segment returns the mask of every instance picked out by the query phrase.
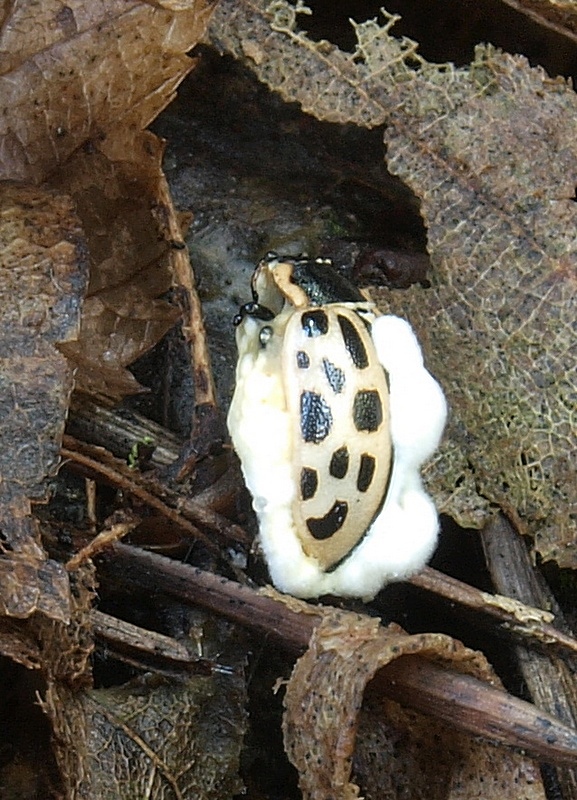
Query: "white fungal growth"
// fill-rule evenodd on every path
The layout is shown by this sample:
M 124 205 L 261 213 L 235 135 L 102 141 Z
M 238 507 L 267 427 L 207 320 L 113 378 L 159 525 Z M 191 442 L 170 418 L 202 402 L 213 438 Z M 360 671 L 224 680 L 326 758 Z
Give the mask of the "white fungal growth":
M 283 348 L 282 340 L 263 346 L 258 335 L 264 323 L 249 316 L 236 328 L 239 353 L 235 391 L 228 417 L 229 428 L 259 523 L 259 540 L 274 585 L 279 590 L 306 599 L 328 594 L 372 599 L 386 583 L 403 579 L 420 570 L 431 556 L 437 541 L 438 519 L 434 504 L 423 488 L 419 469 L 437 448 L 446 420 L 446 403 L 440 387 L 424 366 L 420 347 L 409 323 L 395 316 L 381 316 L 374 319 L 371 333 L 377 358 L 388 374 L 390 390 L 388 421 L 392 446 L 392 468 L 383 504 L 366 531 L 359 531 L 359 540 L 346 556 L 329 569 L 324 569 L 318 558 L 306 553 L 295 520 L 294 505 L 301 491 L 295 478 L 294 459 L 299 442 L 295 440 L 295 427 L 286 393 L 287 382 L 278 357 L 271 357 L 271 347 Z

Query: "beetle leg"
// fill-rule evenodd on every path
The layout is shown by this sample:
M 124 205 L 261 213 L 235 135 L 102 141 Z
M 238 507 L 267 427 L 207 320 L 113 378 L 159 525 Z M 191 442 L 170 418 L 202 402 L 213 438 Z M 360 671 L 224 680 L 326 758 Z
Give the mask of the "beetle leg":
M 264 321 L 269 321 L 273 319 L 275 315 L 271 310 L 255 301 L 252 301 L 241 306 L 238 313 L 233 320 L 233 325 L 236 327 L 248 316 Z

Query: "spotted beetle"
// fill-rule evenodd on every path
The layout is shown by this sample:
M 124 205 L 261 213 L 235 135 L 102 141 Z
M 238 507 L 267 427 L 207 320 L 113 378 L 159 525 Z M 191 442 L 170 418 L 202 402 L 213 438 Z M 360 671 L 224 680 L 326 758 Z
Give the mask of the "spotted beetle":
M 437 447 L 445 421 L 446 403 L 438 384 L 424 368 L 420 348 L 408 323 L 396 317 L 379 315 L 374 305 L 332 267 L 330 260 L 268 254 L 258 265 L 252 277 L 252 301 L 242 306 L 235 320 L 239 353 L 235 389 L 227 421 L 258 519 L 260 541 L 275 587 L 303 598 L 329 594 L 370 598 L 388 581 L 402 579 L 423 566 L 435 546 L 438 524 L 434 505 L 423 489 L 418 469 Z

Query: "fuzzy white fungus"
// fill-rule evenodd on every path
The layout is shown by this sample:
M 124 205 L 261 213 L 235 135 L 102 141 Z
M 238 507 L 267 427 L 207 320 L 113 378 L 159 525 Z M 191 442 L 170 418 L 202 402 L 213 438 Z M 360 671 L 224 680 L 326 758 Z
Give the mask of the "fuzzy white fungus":
M 309 598 L 328 594 L 371 599 L 389 582 L 401 580 L 420 570 L 431 556 L 437 541 L 438 519 L 434 504 L 423 488 L 419 469 L 438 447 L 446 419 L 447 407 L 441 388 L 424 366 L 420 347 L 410 325 L 400 318 L 385 315 L 376 318 L 371 329 L 379 361 L 388 372 L 390 381 L 390 423 L 394 457 L 389 489 L 383 507 L 362 540 L 333 571 L 323 571 L 316 559 L 304 553 L 293 522 L 291 508 L 297 492 L 291 466 L 291 426 L 285 403 L 281 374 L 267 374 L 262 350 L 253 346 L 260 323 L 247 317 L 237 329 L 239 353 L 235 391 L 228 417 L 229 429 L 258 518 L 260 542 L 275 588 L 298 597 Z

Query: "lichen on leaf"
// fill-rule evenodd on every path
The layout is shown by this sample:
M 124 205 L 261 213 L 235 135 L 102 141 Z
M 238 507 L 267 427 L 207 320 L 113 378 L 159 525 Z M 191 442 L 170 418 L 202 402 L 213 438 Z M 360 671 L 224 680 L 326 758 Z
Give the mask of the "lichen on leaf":
M 444 444 L 424 475 L 440 509 L 466 526 L 481 527 L 497 507 L 507 512 L 522 532 L 531 534 L 540 555 L 568 568 L 577 566 L 577 501 L 574 482 L 577 471 L 577 347 L 576 239 L 577 207 L 573 199 L 577 180 L 577 98 L 570 84 L 529 66 L 526 59 L 480 45 L 469 67 L 428 63 L 408 38 L 394 36 L 393 16 L 354 25 L 358 43 L 353 53 L 344 53 L 327 42 L 313 42 L 297 28 L 297 14 L 309 11 L 301 4 L 293 6 L 284 1 L 239 3 L 223 0 L 212 22 L 216 44 L 243 59 L 265 83 L 320 119 L 369 126 L 385 123 L 385 157 L 389 170 L 400 177 L 419 197 L 433 270 L 430 289 L 414 287 L 405 292 L 381 292 L 376 296 L 382 307 L 409 319 L 421 339 L 429 368 L 445 389 L 452 412 Z
M 453 490 L 469 472 L 477 493 L 516 519 L 522 531 L 534 535 L 536 547 L 545 559 L 555 558 L 562 566 L 575 566 L 577 525 L 575 484 L 577 444 L 577 389 L 574 378 L 577 365 L 576 239 L 577 209 L 573 199 L 577 170 L 577 97 L 564 81 L 551 79 L 540 69 L 530 68 L 524 59 L 479 47 L 472 67 L 454 73 L 450 94 L 429 120 L 421 113 L 411 121 L 412 135 L 389 128 L 385 134 L 389 168 L 405 180 L 421 198 L 434 271 L 433 289 L 420 295 L 413 290 L 393 300 L 392 308 L 409 316 L 423 338 L 428 338 L 429 363 L 448 393 L 454 416 L 446 445 L 430 474 L 449 511 L 460 512 Z M 440 164 L 426 154 L 444 152 L 445 164 Z

